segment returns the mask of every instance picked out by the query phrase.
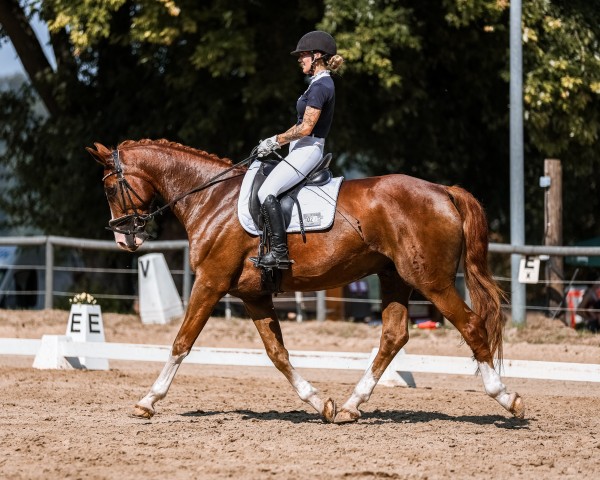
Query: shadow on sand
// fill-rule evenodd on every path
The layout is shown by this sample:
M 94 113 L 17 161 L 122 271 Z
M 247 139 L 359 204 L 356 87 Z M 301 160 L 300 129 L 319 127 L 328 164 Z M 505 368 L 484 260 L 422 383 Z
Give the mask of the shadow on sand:
M 357 423 L 376 425 L 391 423 L 414 424 L 438 421 L 469 423 L 477 425 L 493 425 L 498 428 L 509 429 L 529 429 L 529 419 L 522 420 L 515 418 L 498 415 L 467 415 L 453 416 L 438 412 L 393 410 L 376 410 L 371 412 L 363 412 Z M 240 415 L 242 420 L 285 421 L 292 423 L 319 423 L 323 422 L 322 418 L 317 414 L 294 410 L 286 412 L 276 411 L 258 412 L 250 410 L 208 411 L 197 410 L 180 414 L 185 417 L 194 417 L 217 416 Z

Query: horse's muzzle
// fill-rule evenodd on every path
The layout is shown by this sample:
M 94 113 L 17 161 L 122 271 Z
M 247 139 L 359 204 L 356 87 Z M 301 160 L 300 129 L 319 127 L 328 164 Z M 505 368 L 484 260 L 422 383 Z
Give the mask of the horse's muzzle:
M 143 216 L 137 215 L 126 215 L 116 219 L 110 220 L 107 229 L 113 231 L 117 245 L 123 249 L 132 252 L 138 249 L 150 235 L 145 231 L 146 225 L 146 220 Z
M 134 252 L 143 244 L 145 239 L 140 237 L 139 235 L 125 235 L 115 232 L 115 242 L 117 243 L 118 247 L 129 252 Z

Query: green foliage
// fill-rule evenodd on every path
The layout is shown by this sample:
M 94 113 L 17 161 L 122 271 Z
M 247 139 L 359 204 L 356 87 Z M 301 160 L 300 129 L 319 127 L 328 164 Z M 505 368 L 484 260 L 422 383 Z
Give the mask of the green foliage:
M 153 0 L 139 1 L 134 5 L 124 0 L 107 0 L 100 2 L 91 2 L 87 0 L 37 0 L 34 4 L 39 11 L 54 12 L 54 15 L 48 16 L 48 27 L 50 31 L 55 33 L 68 28 L 68 33 L 76 55 L 85 50 L 96 46 L 102 39 L 108 39 L 111 35 L 111 20 L 116 13 L 128 4 L 132 5 L 130 9 L 132 16 L 131 27 L 129 35 L 133 41 L 161 44 L 171 44 L 178 38 L 184 30 L 195 30 L 196 26 L 193 22 L 177 22 L 173 20 L 179 16 L 180 10 L 172 0 Z
M 508 31 L 510 6 L 508 0 L 445 0 L 442 5 L 425 2 L 328 0 L 322 26 L 334 33 L 348 59 L 342 87 L 347 89 L 338 111 L 343 110 L 343 141 L 335 147 L 348 153 L 344 158 L 347 165 L 358 165 L 373 173 L 402 171 L 443 183 L 459 183 L 475 193 L 487 207 L 493 228 L 507 238 L 509 213 L 508 93 L 509 71 Z M 524 3 L 523 17 L 524 91 L 528 237 L 533 244 L 541 241 L 543 230 L 543 193 L 538 186 L 538 177 L 543 174 L 543 158 L 557 157 L 563 161 L 565 212 L 579 212 L 565 217 L 565 237 L 566 241 L 599 234 L 596 216 L 600 203 L 596 188 L 600 162 L 598 136 L 600 107 L 598 92 L 599 66 L 600 2 L 535 0 Z M 375 60 L 360 53 L 364 45 L 372 45 Z
M 32 115 L 33 98 L 28 90 L 0 94 L 0 135 L 8 147 L 0 161 L 10 166 L 18 180 L 2 193 L 1 206 L 16 223 L 36 225 L 48 233 L 101 237 L 108 214 L 99 180 L 99 170 L 83 150 L 96 140 L 112 147 L 122 140 L 163 137 L 233 158 L 243 158 L 259 139 L 286 130 L 294 121 L 295 100 L 305 86 L 295 60 L 288 55 L 303 34 L 318 27 L 333 33 L 346 64 L 337 83 L 336 117 L 327 148 L 336 155 L 339 167 L 357 167 L 370 174 L 402 172 L 447 184 L 459 183 L 474 193 L 485 205 L 498 241 L 508 238 L 509 199 L 508 106 L 509 54 L 509 2 L 505 0 L 444 0 L 440 2 L 411 2 L 396 0 L 295 0 L 290 2 L 217 0 L 110 0 L 102 2 L 83 0 L 38 0 L 32 5 L 49 24 L 59 65 L 51 81 L 62 113 L 49 118 Z M 537 185 L 545 157 L 558 157 L 563 161 L 565 212 L 578 211 L 578 215 L 565 215 L 565 239 L 599 235 L 596 213 L 600 207 L 597 191 L 600 78 L 600 1 L 533 0 L 523 3 L 523 33 L 528 241 L 539 243 L 543 228 L 543 193 Z
M 83 148 L 97 141 L 111 147 L 126 139 L 166 138 L 234 158 L 244 157 L 260 138 L 290 126 L 294 120 L 292 105 L 303 85 L 295 60 L 289 54 L 302 34 L 313 27 L 322 14 L 322 7 L 314 2 L 298 1 L 292 9 L 273 0 L 253 2 L 252 8 L 234 1 L 216 0 L 212 2 L 178 1 L 179 14 L 172 16 L 167 7 L 173 2 L 66 2 L 47 0 L 38 4 L 40 12 L 55 30 L 62 25 L 69 25 L 69 46 L 74 55 L 76 68 L 60 61 L 54 79 L 54 90 L 62 108 L 61 115 L 50 118 L 33 118 L 30 113 L 32 98 L 29 90 L 1 94 L 0 112 L 7 149 L 0 161 L 10 165 L 17 182 L 1 193 L 0 206 L 16 224 L 37 226 L 47 233 L 109 238 L 104 228 L 109 215 L 99 179 L 99 168 Z M 178 30 L 176 39 L 164 32 Z M 155 35 L 145 35 L 155 27 L 160 31 Z
M 325 15 L 319 27 L 327 31 L 335 32 L 341 55 L 353 66 L 353 71 L 375 77 L 384 88 L 389 89 L 402 83 L 402 72 L 394 68 L 394 53 L 403 48 L 419 50 L 421 45 L 420 39 L 412 33 L 411 28 L 413 22 L 412 10 L 399 4 L 403 2 L 363 0 L 328 0 L 326 4 Z
M 583 0 L 567 1 L 532 0 L 523 3 L 522 22 L 523 37 L 524 111 L 526 146 L 526 193 L 527 199 L 528 235 L 533 243 L 541 242 L 543 234 L 543 199 L 536 179 L 543 174 L 543 158 L 560 158 L 563 166 L 563 190 L 565 237 L 567 242 L 600 234 L 596 213 L 600 207 L 598 176 L 600 169 L 600 150 L 598 146 L 600 126 L 600 2 Z M 484 21 L 490 30 L 504 28 L 502 17 L 496 14 L 509 7 L 508 1 L 448 0 L 449 10 L 448 20 L 455 26 L 468 26 Z M 502 77 L 509 81 L 509 67 L 507 61 L 501 70 Z
M 525 64 L 528 68 L 524 91 L 524 100 L 527 107 L 526 116 L 532 141 L 540 151 L 547 155 L 558 157 L 569 150 L 570 145 L 590 146 L 597 144 L 600 125 L 600 112 L 598 108 L 600 96 L 600 9 L 597 1 L 595 7 L 586 2 L 567 2 L 563 5 L 538 0 L 527 3 L 524 12 L 524 26 Z
M 407 173 L 445 184 L 459 183 L 475 193 L 489 208 L 495 227 L 502 230 L 506 228 L 508 201 L 506 189 L 498 188 L 499 178 L 508 181 L 507 140 L 507 105 L 508 86 L 499 73 L 506 63 L 508 38 L 506 28 L 489 29 L 485 19 L 472 26 L 458 27 L 448 21 L 449 9 L 429 2 L 414 3 L 385 1 L 358 2 L 366 9 L 361 14 L 343 15 L 339 11 L 347 11 L 342 2 L 336 0 L 332 9 L 326 11 L 323 26 L 331 29 L 337 38 L 352 40 L 356 32 L 369 32 L 372 36 L 365 44 L 386 45 L 388 50 L 376 49 L 388 62 L 380 60 L 365 67 L 365 60 L 349 61 L 338 89 L 340 100 L 336 103 L 335 144 L 334 151 L 346 151 L 345 164 L 349 166 L 359 165 L 373 174 L 398 172 Z M 388 9 L 396 11 L 395 20 L 404 25 L 390 30 L 382 19 L 380 29 L 370 28 L 374 20 L 371 9 L 389 16 Z M 392 65 L 392 71 L 381 67 L 376 75 L 371 73 L 378 65 Z M 507 20 L 500 13 L 495 12 L 493 20 Z M 340 42 L 343 54 L 350 49 L 346 43 Z
M 477 24 L 485 23 L 488 31 L 493 31 L 497 24 L 501 23 L 505 17 L 505 13 L 509 7 L 509 0 L 444 0 L 444 5 L 447 10 L 445 17 L 449 25 L 456 28 L 469 27 L 474 23 Z

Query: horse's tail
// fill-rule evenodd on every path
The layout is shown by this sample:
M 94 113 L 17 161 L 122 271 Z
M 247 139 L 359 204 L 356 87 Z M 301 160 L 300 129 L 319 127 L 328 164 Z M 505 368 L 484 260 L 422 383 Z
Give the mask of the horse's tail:
M 488 338 L 488 344 L 492 357 L 497 356 L 498 360 L 502 363 L 503 351 L 503 331 L 506 320 L 501 309 L 501 301 L 506 296 L 493 279 L 488 266 L 488 225 L 483 207 L 468 191 L 456 186 L 446 187 L 463 221 L 464 251 L 464 265 L 466 285 L 469 291 L 473 311 L 484 321 Z

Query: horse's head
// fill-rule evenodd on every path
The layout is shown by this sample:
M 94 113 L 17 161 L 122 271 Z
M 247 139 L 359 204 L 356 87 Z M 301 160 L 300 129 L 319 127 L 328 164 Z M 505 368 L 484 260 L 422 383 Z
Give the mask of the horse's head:
M 112 151 L 100 144 L 95 142 L 96 149 L 85 147 L 104 168 L 103 179 L 105 192 L 109 205 L 112 217 L 107 228 L 113 231 L 117 245 L 121 248 L 131 252 L 137 250 L 149 236 L 145 231 L 147 221 L 151 218 L 150 211 L 152 201 L 155 195 L 155 191 L 151 184 L 143 178 L 142 172 L 133 165 L 125 163 L 118 149 Z

